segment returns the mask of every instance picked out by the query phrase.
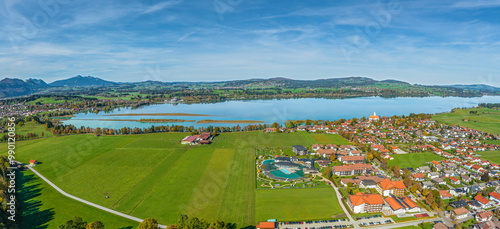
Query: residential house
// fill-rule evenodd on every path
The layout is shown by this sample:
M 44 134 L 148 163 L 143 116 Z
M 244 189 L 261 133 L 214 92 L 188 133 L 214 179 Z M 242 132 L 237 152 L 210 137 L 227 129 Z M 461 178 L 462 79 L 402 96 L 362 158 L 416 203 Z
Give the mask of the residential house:
M 434 185 L 432 182 L 428 181 L 424 181 L 423 183 L 422 181 L 422 188 L 427 189 L 429 189 L 435 186 Z
M 465 218 L 469 215 L 469 211 L 464 207 L 460 207 L 462 208 L 453 209 L 451 213 L 452 217 L 457 220 L 459 220 Z
M 414 181 L 421 182 L 419 181 L 424 181 L 425 179 L 425 174 L 421 173 L 415 173 L 417 174 L 413 174 L 412 176 L 414 180 Z
M 450 177 L 450 180 L 451 184 L 455 185 L 459 185 L 460 184 L 460 180 L 455 177 Z
M 476 214 L 476 219 L 479 223 L 492 220 L 493 216 L 492 212 L 491 211 L 487 211 L 485 212 L 481 212 Z
M 441 199 L 446 200 L 444 199 L 449 199 L 453 198 L 453 195 L 451 194 L 446 190 L 443 190 L 439 191 Z
M 453 189 L 452 189 L 449 191 L 454 197 L 466 195 L 468 190 L 468 188 L 466 187 L 461 187 Z
M 490 200 L 495 201 L 497 204 L 500 203 L 500 194 L 495 191 L 494 191 L 489 194 Z
M 323 145 L 319 144 L 313 144 L 312 147 L 313 151 L 316 151 L 320 149 L 323 149 Z
M 436 179 L 432 179 L 433 182 L 439 185 L 445 185 L 446 183 L 443 179 L 439 178 L 434 178 Z
M 308 153 L 308 149 L 301 145 L 295 145 L 293 146 L 292 147 L 292 151 L 298 155 L 307 155 Z
M 449 205 L 453 208 L 457 208 L 466 207 L 468 205 L 466 201 L 464 200 L 457 200 L 459 201 L 450 202 Z
M 481 195 L 479 194 L 474 197 L 474 200 L 478 201 L 481 205 L 481 208 L 485 208 L 489 206 L 490 200 L 489 200 Z
M 443 174 L 444 177 L 450 177 L 455 175 L 455 172 L 452 170 L 444 170 L 442 174 Z
M 337 150 L 333 149 L 320 149 L 316 151 L 318 155 L 319 155 L 326 158 L 330 158 L 331 155 L 335 155 L 337 152 Z
M 430 172 L 432 173 L 428 173 L 428 175 L 427 175 L 429 179 L 434 179 L 439 178 L 439 173 L 437 172 Z

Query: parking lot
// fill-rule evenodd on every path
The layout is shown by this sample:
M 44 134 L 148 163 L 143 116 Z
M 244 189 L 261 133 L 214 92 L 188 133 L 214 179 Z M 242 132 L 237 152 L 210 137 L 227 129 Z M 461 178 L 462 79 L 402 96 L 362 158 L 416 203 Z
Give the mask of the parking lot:
M 351 228 L 354 226 L 346 219 L 336 219 L 334 220 L 329 220 L 309 221 L 287 222 L 279 222 L 278 224 L 280 229 L 332 229 Z
M 394 222 L 391 220 L 386 220 L 384 221 L 378 221 L 368 222 L 360 223 L 359 225 L 363 227 L 373 226 L 385 224 L 392 223 Z

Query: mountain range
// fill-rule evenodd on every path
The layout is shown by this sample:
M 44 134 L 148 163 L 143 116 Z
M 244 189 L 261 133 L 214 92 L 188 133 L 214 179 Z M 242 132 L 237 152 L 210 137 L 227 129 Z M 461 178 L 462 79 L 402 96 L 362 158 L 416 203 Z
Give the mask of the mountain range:
M 239 87 L 266 86 L 278 86 L 286 88 L 299 88 L 303 87 L 318 88 L 330 87 L 337 88 L 348 86 L 357 86 L 374 85 L 378 83 L 387 84 L 410 85 L 409 83 L 396 80 L 385 80 L 379 81 L 365 77 L 356 77 L 334 78 L 311 80 L 296 80 L 285 78 L 255 79 L 226 81 L 212 82 L 168 82 L 152 81 L 136 82 L 132 83 L 107 81 L 93 76 L 84 76 L 79 75 L 66 79 L 55 81 L 48 84 L 40 79 L 32 79 L 24 80 L 13 78 L 5 78 L 0 81 L 0 98 L 5 98 L 23 96 L 42 92 L 54 89 L 68 88 L 117 87 L 123 86 L 132 87 L 153 87 L 176 86 L 186 87 L 193 86 L 197 88 L 211 84 L 215 86 L 232 87 Z M 432 86 L 432 87 L 455 88 L 466 90 L 478 91 L 486 93 L 496 93 L 500 92 L 500 88 L 482 84 L 476 84 L 472 85 L 450 85 Z

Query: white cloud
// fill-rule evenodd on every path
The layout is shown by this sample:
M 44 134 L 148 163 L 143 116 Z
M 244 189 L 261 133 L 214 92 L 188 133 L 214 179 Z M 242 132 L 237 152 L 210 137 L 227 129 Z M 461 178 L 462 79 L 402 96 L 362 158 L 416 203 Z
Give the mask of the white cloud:
M 468 0 L 466 1 L 459 1 L 453 4 L 453 7 L 460 8 L 483 8 L 500 7 L 500 1 L 498 0 Z
M 141 13 L 146 14 L 152 13 L 167 8 L 168 8 L 172 6 L 176 5 L 182 2 L 182 0 L 170 0 L 172 1 L 167 1 L 161 2 L 146 9 Z

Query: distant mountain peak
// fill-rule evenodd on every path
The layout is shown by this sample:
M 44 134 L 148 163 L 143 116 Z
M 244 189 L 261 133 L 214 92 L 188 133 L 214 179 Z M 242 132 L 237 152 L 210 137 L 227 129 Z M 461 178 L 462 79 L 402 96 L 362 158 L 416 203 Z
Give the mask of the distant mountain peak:
M 78 75 L 67 79 L 55 81 L 49 84 L 50 86 L 63 87 L 76 87 L 95 86 L 111 86 L 119 84 L 114 82 L 104 80 L 100 78 L 92 76 L 84 76 Z

